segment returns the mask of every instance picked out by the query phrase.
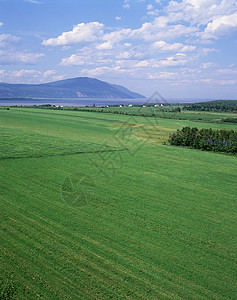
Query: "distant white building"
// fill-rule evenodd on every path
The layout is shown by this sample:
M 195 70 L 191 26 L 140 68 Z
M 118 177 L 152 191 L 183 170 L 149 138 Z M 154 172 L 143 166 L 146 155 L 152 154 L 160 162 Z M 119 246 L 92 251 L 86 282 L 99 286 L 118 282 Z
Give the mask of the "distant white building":
M 146 107 L 144 104 L 143 107 Z
M 132 107 L 132 104 L 129 104 L 128 107 Z
M 162 103 L 161 106 L 164 106 Z
M 159 104 L 155 104 L 157 105 L 154 105 L 154 107 L 159 107 Z

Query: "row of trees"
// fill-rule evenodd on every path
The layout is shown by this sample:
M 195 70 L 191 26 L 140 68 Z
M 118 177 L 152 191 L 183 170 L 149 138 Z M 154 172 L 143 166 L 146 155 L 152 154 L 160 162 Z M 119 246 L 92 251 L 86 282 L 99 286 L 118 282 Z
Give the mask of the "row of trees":
M 206 111 L 223 112 L 237 112 L 237 105 L 235 104 L 223 104 L 225 103 L 219 104 L 202 103 L 198 103 L 198 104 L 185 105 L 183 108 L 183 110 L 194 111 Z
M 203 129 L 199 129 L 195 127 L 193 128 L 188 127 L 184 127 L 180 130 L 175 131 L 177 132 L 171 134 L 169 138 L 169 144 L 177 146 L 185 146 L 193 148 L 198 149 L 209 151 L 223 152 L 230 153 L 237 153 L 237 132 L 233 130 L 223 130 Z

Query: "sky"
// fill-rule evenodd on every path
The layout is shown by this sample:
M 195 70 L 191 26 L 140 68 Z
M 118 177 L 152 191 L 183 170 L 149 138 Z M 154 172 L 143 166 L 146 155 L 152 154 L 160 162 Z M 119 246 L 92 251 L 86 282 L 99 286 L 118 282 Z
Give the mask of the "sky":
M 0 81 L 11 83 L 41 83 L 76 77 L 92 77 L 112 83 L 119 84 L 148 97 L 157 91 L 167 99 L 237 99 L 237 0 L 89 0 L 0 0 Z

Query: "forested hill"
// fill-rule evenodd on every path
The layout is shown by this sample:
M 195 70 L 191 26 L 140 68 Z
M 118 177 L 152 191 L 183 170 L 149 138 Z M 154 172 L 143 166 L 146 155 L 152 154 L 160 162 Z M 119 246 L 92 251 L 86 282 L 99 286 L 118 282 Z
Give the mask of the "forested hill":
M 43 98 L 107 98 L 116 99 L 114 98 L 125 99 L 132 99 L 145 98 L 144 96 L 137 93 L 133 92 L 122 86 L 112 84 L 92 78 L 84 77 L 80 77 L 76 78 L 68 79 L 54 82 L 47 83 L 41 84 L 18 84 L 0 83 L 0 98 L 36 98 L 34 97 Z

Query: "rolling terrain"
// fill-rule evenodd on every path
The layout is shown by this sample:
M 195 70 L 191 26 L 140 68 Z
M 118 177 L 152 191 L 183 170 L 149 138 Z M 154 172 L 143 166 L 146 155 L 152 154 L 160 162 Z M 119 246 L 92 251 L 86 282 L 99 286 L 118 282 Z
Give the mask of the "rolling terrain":
M 185 126 L 220 129 L 236 129 L 237 125 L 205 122 L 191 119 L 191 112 L 187 112 L 189 119 L 183 120 L 80 111 L 12 108 L 8 110 L 0 110 L 0 203 L 1 215 L 0 236 L 1 252 L 0 256 L 2 291 L 10 286 L 18 299 L 234 299 L 236 294 L 234 282 L 236 275 L 236 195 L 237 157 L 233 156 L 163 145 L 170 133 Z

